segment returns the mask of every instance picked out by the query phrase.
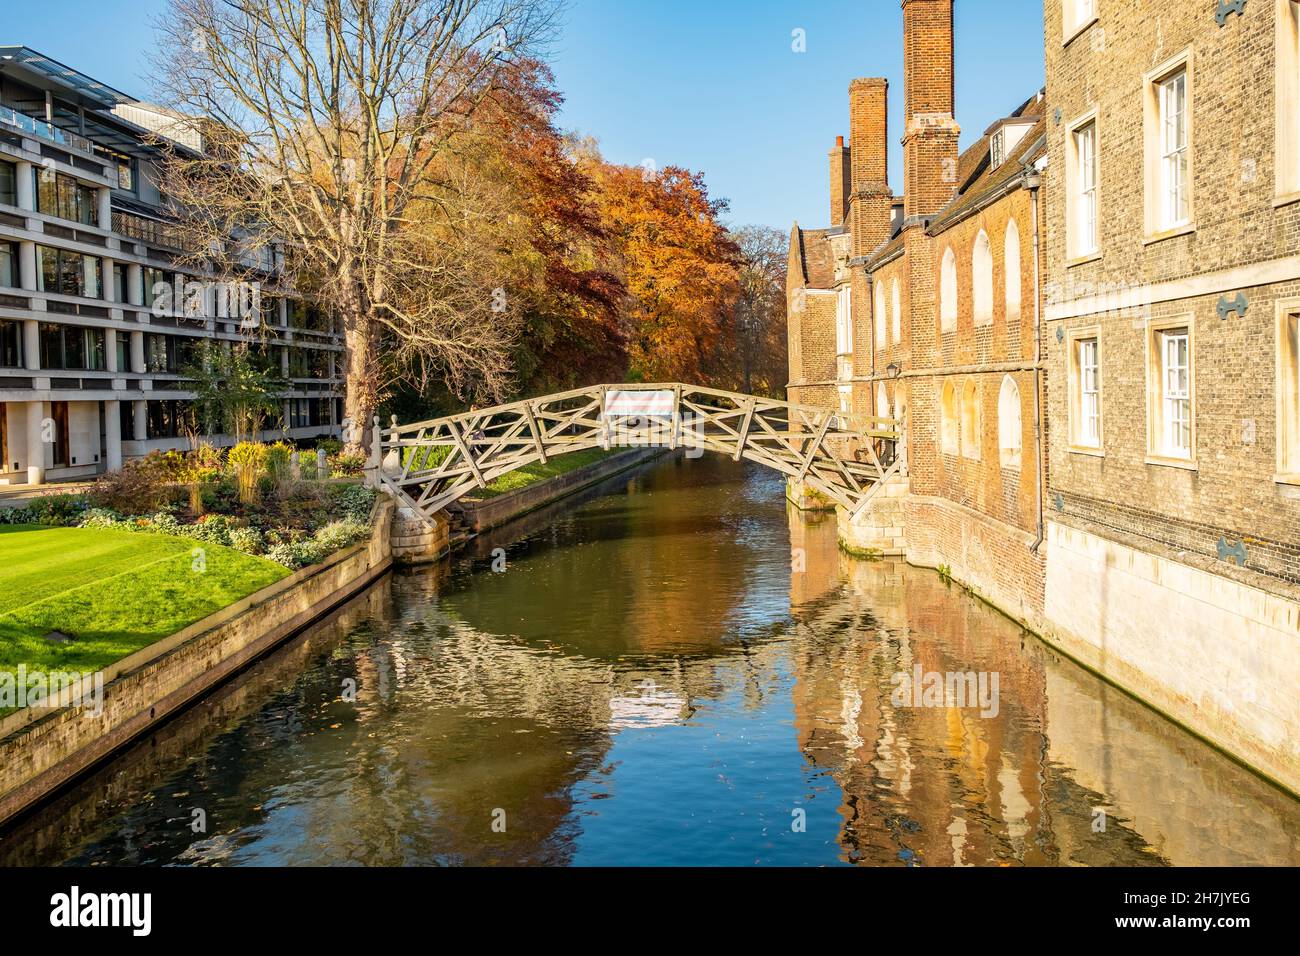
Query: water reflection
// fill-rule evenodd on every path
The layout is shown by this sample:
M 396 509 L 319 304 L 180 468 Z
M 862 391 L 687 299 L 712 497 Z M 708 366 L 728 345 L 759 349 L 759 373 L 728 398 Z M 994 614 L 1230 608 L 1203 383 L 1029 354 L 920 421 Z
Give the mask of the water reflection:
M 1300 862 L 1296 803 L 1039 643 L 1000 615 L 932 574 L 894 562 L 861 562 L 838 552 L 833 522 L 786 511 L 778 478 L 749 466 L 707 458 L 665 461 L 594 490 L 577 510 L 568 502 L 479 539 L 457 562 L 385 581 L 0 838 L 0 863 L 393 864 L 1223 864 Z M 999 675 L 998 715 L 957 707 L 900 708 L 891 701 L 894 674 L 975 671 Z M 207 813 L 207 833 L 191 832 L 194 809 Z M 492 572 L 493 549 L 506 548 L 506 571 Z

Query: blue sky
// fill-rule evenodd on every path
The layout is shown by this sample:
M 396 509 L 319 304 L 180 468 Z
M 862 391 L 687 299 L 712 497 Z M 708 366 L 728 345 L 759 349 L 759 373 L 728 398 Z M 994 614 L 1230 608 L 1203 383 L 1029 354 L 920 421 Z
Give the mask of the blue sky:
M 566 98 L 562 126 L 598 138 L 606 157 L 616 162 L 684 165 L 705 172 L 712 194 L 731 200 L 731 221 L 788 228 L 793 218 L 808 226 L 824 225 L 828 215 L 826 154 L 838 133 L 848 136 L 847 85 L 854 76 L 887 76 L 891 84 L 891 179 L 896 192 L 901 189 L 902 69 L 901 6 L 893 0 L 570 0 L 564 28 L 550 52 L 558 83 Z M 40 3 L 8 3 L 0 19 L 0 43 L 23 43 L 142 99 L 152 95 L 148 76 L 154 41 L 149 15 L 161 11 L 165 0 L 44 0 Z M 957 0 L 957 114 L 964 146 L 1043 85 L 1042 0 Z M 806 53 L 792 52 L 792 30 L 805 30 Z

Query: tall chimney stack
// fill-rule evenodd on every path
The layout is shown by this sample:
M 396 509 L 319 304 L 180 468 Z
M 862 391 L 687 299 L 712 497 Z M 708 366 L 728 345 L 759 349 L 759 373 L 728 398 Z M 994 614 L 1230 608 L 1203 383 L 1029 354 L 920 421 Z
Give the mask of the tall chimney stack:
M 905 134 L 903 138 L 905 165 L 905 219 L 932 216 L 952 198 L 956 190 L 959 129 L 954 114 L 953 0 L 902 0 L 904 27 Z
M 891 228 L 891 193 L 888 182 L 888 161 L 887 117 L 888 81 L 882 78 L 860 78 L 852 81 L 849 88 L 850 110 L 850 142 L 851 188 L 849 204 L 849 224 L 852 235 L 852 255 L 857 258 L 867 255 L 889 239 Z
M 837 136 L 835 147 L 829 152 L 830 180 L 830 223 L 833 228 L 842 226 L 847 216 L 849 198 L 851 194 L 851 186 L 850 149 L 844 145 L 844 136 Z

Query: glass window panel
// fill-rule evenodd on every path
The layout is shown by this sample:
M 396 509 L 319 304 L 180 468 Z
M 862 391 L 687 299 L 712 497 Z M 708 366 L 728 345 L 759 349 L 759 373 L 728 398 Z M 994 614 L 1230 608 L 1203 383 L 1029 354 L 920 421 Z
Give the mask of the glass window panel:
M 11 206 L 17 206 L 16 165 L 12 163 L 0 161 L 0 204 L 5 204 Z

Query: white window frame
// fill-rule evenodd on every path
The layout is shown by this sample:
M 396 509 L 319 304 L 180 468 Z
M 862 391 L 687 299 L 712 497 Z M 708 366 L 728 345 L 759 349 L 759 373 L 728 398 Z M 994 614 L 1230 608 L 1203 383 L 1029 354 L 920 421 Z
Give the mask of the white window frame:
M 959 311 L 958 300 L 958 280 L 956 255 L 951 246 L 947 246 L 940 260 L 940 332 L 944 334 L 956 331 Z
M 1190 152 L 1187 135 L 1187 72 L 1181 69 L 1158 84 L 1160 139 L 1160 163 L 1162 210 L 1161 229 L 1171 229 L 1187 224 L 1190 220 L 1188 166 Z
M 1005 316 L 1008 323 L 1020 319 L 1023 294 L 1022 289 L 1023 279 L 1019 230 L 1015 219 L 1009 219 L 1004 236 L 1004 303 Z
M 1195 170 L 1194 127 L 1194 77 L 1192 51 L 1188 49 L 1161 64 L 1144 76 L 1145 228 L 1148 243 L 1194 230 L 1194 174 Z
M 1175 465 L 1194 468 L 1196 460 L 1196 413 L 1195 390 L 1194 327 L 1191 315 L 1149 322 L 1147 340 L 1148 372 L 1147 380 L 1148 410 L 1148 463 Z M 1180 354 L 1180 342 L 1185 355 Z
M 1011 375 L 1007 373 L 1004 377 L 999 390 L 998 411 L 998 427 L 999 463 L 1001 468 L 1017 470 L 1022 469 L 1023 447 L 1023 423 L 1024 415 L 1023 404 L 1018 384 Z
M 1277 74 L 1275 84 L 1275 206 L 1300 201 L 1300 0 L 1274 0 L 1276 8 L 1275 57 Z
M 1101 178 L 1099 163 L 1100 122 L 1097 111 L 1093 110 L 1074 121 L 1068 128 L 1066 134 L 1066 154 L 1067 260 L 1074 262 L 1086 261 L 1097 257 L 1100 252 L 1100 224 Z
M 1071 452 L 1102 456 L 1104 449 L 1104 401 L 1102 336 L 1098 326 L 1070 330 L 1067 337 L 1068 401 L 1068 447 Z
M 852 371 L 853 334 L 851 287 L 846 285 L 838 290 L 836 298 L 836 340 L 837 374 L 840 378 L 851 377 Z M 844 372 L 847 365 L 847 376 Z
M 1005 132 L 1003 128 L 999 128 L 990 136 L 990 168 L 995 169 L 999 167 L 1005 160 Z
M 965 458 L 976 461 L 981 460 L 983 439 L 982 406 L 983 399 L 981 385 L 972 378 L 963 383 L 959 402 L 960 440 L 961 455 Z
M 947 379 L 940 388 L 940 450 L 943 455 L 956 456 L 960 454 L 961 397 L 958 388 L 952 379 Z
M 873 307 L 872 326 L 874 338 L 874 346 L 877 351 L 882 351 L 886 348 L 888 339 L 887 330 L 888 319 L 887 312 L 886 293 L 883 283 L 877 280 L 873 280 Z
M 893 339 L 896 345 L 901 344 L 901 305 L 900 284 L 898 278 L 894 277 L 891 283 L 891 302 Z
M 1277 472 L 1275 482 L 1300 485 L 1300 296 L 1278 300 L 1275 305 L 1277 321 L 1276 330 L 1276 370 Z
M 972 282 L 972 310 L 973 322 L 976 327 L 991 325 L 994 317 L 994 305 L 993 252 L 991 242 L 986 232 L 981 228 L 974 243 L 971 256 Z
M 1063 31 L 1062 44 L 1067 45 L 1077 36 L 1098 19 L 1097 7 L 1099 0 L 1062 0 L 1062 27 Z

